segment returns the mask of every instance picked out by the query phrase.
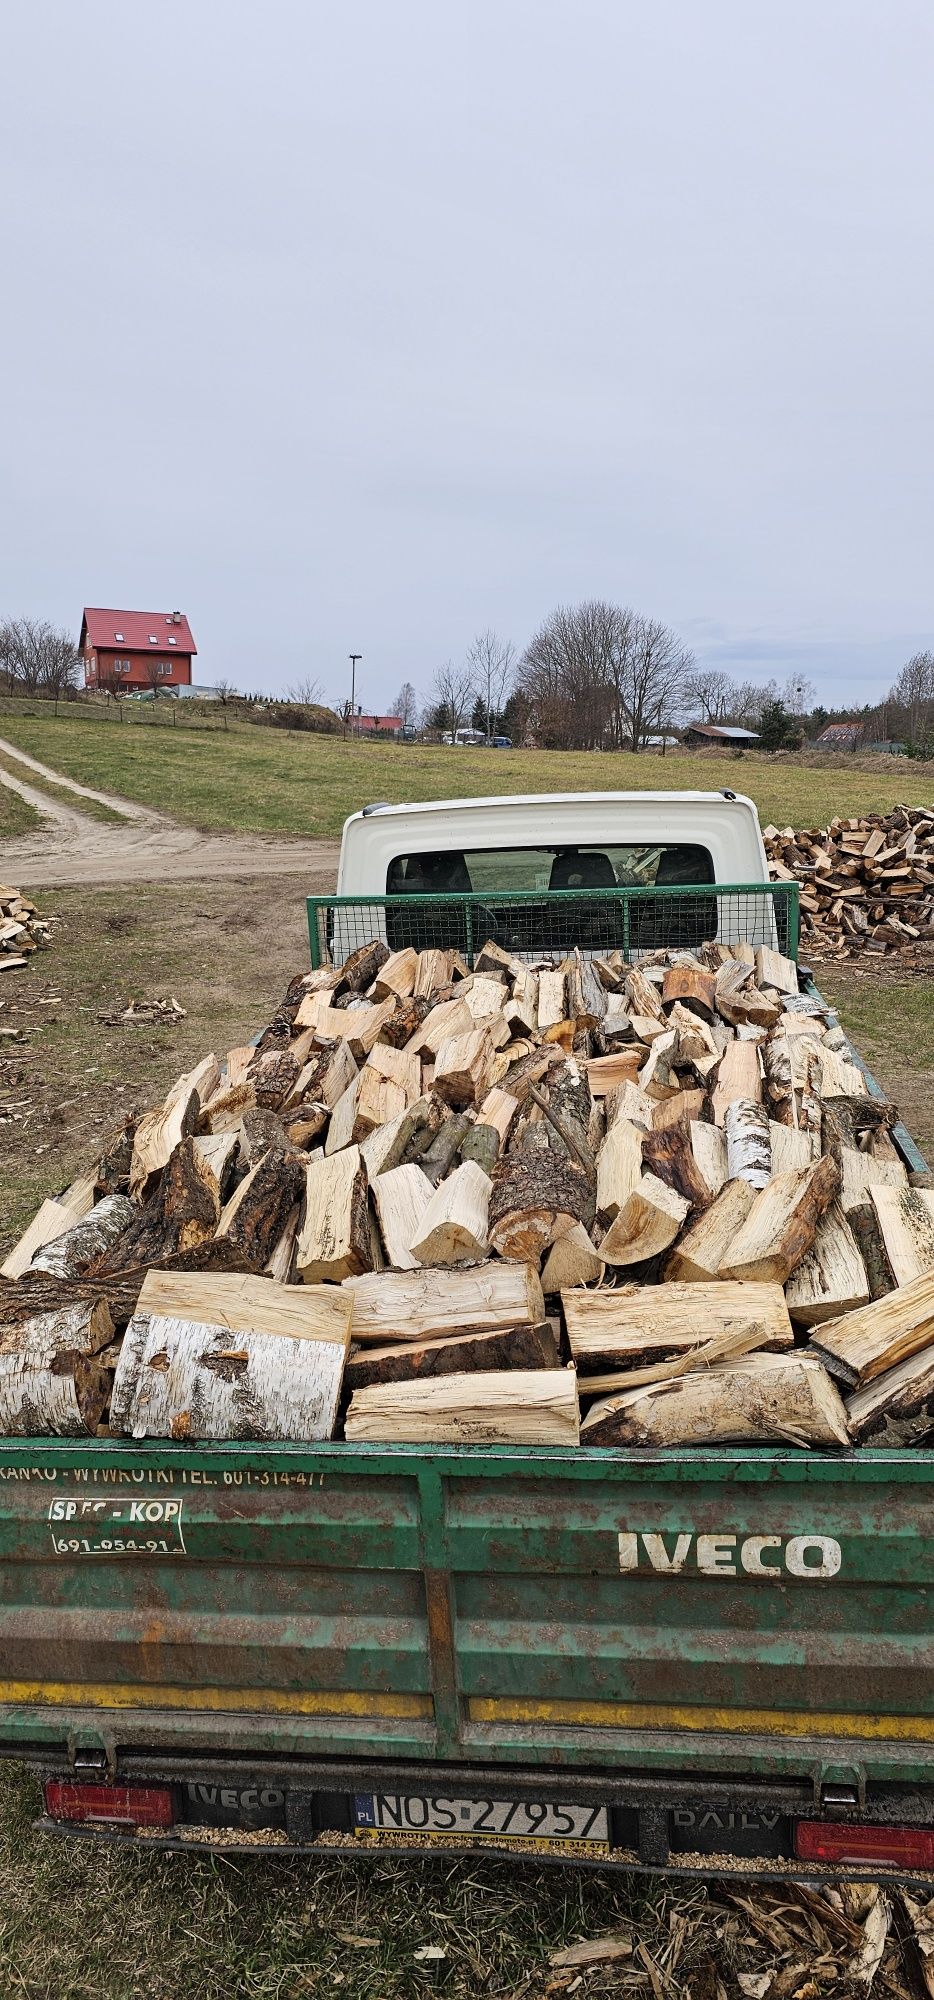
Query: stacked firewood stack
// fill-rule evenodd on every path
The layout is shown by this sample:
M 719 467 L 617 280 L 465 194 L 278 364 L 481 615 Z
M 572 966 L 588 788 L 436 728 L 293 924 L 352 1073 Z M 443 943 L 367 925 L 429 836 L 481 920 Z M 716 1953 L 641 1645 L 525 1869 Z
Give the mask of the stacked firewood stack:
M 816 959 L 906 953 L 934 938 L 934 809 L 898 807 L 886 815 L 873 814 L 858 818 L 836 818 L 824 829 L 765 828 L 763 834 L 772 880 L 801 883 L 802 934 L 808 953 Z
M 258 1041 L 203 1060 L 155 1107 L 116 1132 L 93 1172 L 41 1209 L 1 1269 L 0 1428 L 157 1436 L 650 1445 L 755 1440 L 839 1446 L 884 1432 L 906 1441 L 930 1426 L 914 1415 L 934 1392 L 934 1194 L 911 1186 L 892 1136 L 895 1110 L 870 1093 L 840 1028 L 777 950 L 740 943 L 652 955 L 633 967 L 618 954 L 529 965 L 490 941 L 471 968 L 451 950 L 393 951 L 374 941 L 337 966 L 299 976 Z
M 0 973 L 25 968 L 32 953 L 51 944 L 51 927 L 39 917 L 35 904 L 14 887 L 0 883 Z

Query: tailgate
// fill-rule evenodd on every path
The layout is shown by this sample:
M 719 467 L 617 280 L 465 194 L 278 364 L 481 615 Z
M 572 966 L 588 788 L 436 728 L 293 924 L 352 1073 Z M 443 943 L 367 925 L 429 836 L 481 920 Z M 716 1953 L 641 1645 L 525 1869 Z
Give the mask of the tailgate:
M 119 1446 L 4 1442 L 0 1456 L 0 1749 L 151 1745 L 331 1756 L 357 1754 L 494 1763 L 543 1763 L 651 1771 L 694 1770 L 914 1779 L 926 1775 L 934 1732 L 932 1454 L 864 1451 L 832 1457 L 761 1449 L 679 1453 L 263 1446 Z

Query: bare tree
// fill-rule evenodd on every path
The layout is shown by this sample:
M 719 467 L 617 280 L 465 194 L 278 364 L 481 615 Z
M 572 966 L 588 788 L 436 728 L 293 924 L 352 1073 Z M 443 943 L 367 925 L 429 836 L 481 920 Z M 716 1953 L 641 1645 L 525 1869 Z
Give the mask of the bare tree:
M 792 674 L 786 679 L 782 692 L 782 699 L 786 708 L 790 713 L 799 718 L 809 713 L 816 703 L 817 691 L 812 681 L 803 674 Z
M 684 695 L 700 709 L 702 719 L 708 723 L 723 722 L 731 711 L 736 692 L 735 685 L 730 675 L 723 670 L 713 667 L 701 667 L 687 677 Z
M 455 736 L 469 711 L 474 694 L 473 678 L 467 665 L 458 666 L 449 660 L 435 674 L 432 689 L 434 712 L 439 719 L 437 725 L 444 732 Z
M 501 642 L 494 631 L 489 628 L 477 636 L 468 651 L 466 663 L 471 679 L 472 692 L 480 702 L 484 712 L 484 725 L 488 742 L 492 739 L 496 719 L 503 710 L 515 668 L 515 649 L 511 642 Z
M 30 695 L 40 694 L 57 697 L 77 684 L 79 665 L 78 650 L 71 635 L 45 621 L 22 618 L 0 623 L 0 662 L 11 689 Z
M 303 705 L 319 705 L 322 701 L 322 684 L 310 676 L 305 676 L 289 686 L 287 690 L 287 699 L 292 702 Z
M 899 712 L 899 727 L 903 729 L 910 745 L 918 745 L 934 731 L 934 653 L 927 651 L 915 654 L 904 665 L 891 689 L 887 702 Z
M 165 683 L 165 677 L 162 671 L 162 662 L 157 655 L 146 655 L 144 663 L 144 671 L 147 684 L 156 696 Z
M 414 728 L 417 720 L 418 698 L 414 687 L 408 680 L 402 686 L 392 706 L 392 714 L 397 718 L 404 729 Z
M 758 728 L 766 707 L 779 698 L 776 680 L 772 680 L 763 684 L 748 682 L 739 684 L 735 689 L 732 703 L 726 719 L 754 731 Z
M 681 644 L 676 634 L 659 620 L 639 616 L 633 620 L 632 629 L 627 635 L 626 663 L 620 678 L 620 694 L 629 748 L 635 752 L 643 749 L 650 733 L 664 730 L 677 712 L 683 699 L 685 686 L 693 667 L 693 654 Z
M 573 607 L 562 607 L 554 612 L 531 641 L 520 664 L 518 682 L 532 709 L 536 732 L 541 742 L 559 747 L 611 747 L 641 750 L 652 731 L 663 730 L 678 712 L 693 665 L 693 656 L 664 623 L 598 599 Z

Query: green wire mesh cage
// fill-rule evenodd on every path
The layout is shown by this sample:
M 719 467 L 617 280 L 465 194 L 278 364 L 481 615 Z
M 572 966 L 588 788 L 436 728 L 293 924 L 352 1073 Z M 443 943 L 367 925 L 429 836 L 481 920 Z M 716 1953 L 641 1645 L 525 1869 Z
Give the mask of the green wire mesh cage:
M 792 882 L 645 888 L 420 895 L 310 897 L 307 903 L 312 967 L 341 962 L 360 946 L 380 937 L 392 949 L 457 949 L 469 964 L 488 939 L 518 956 L 562 956 L 575 947 L 592 956 L 620 950 L 628 961 L 660 949 L 696 949 L 705 942 L 764 944 L 797 959 L 799 936 L 798 884 Z

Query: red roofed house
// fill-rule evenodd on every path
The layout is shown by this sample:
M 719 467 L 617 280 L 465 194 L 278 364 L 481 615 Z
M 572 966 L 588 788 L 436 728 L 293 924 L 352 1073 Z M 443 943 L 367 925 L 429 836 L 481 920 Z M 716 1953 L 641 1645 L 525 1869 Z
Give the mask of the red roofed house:
M 367 735 L 397 735 L 402 728 L 400 717 L 392 715 L 373 715 L 358 713 L 352 717 L 352 732 Z
M 87 688 L 130 691 L 192 684 L 192 657 L 198 652 L 186 617 L 178 611 L 167 613 L 148 613 L 85 607 L 83 614 L 79 645 Z

